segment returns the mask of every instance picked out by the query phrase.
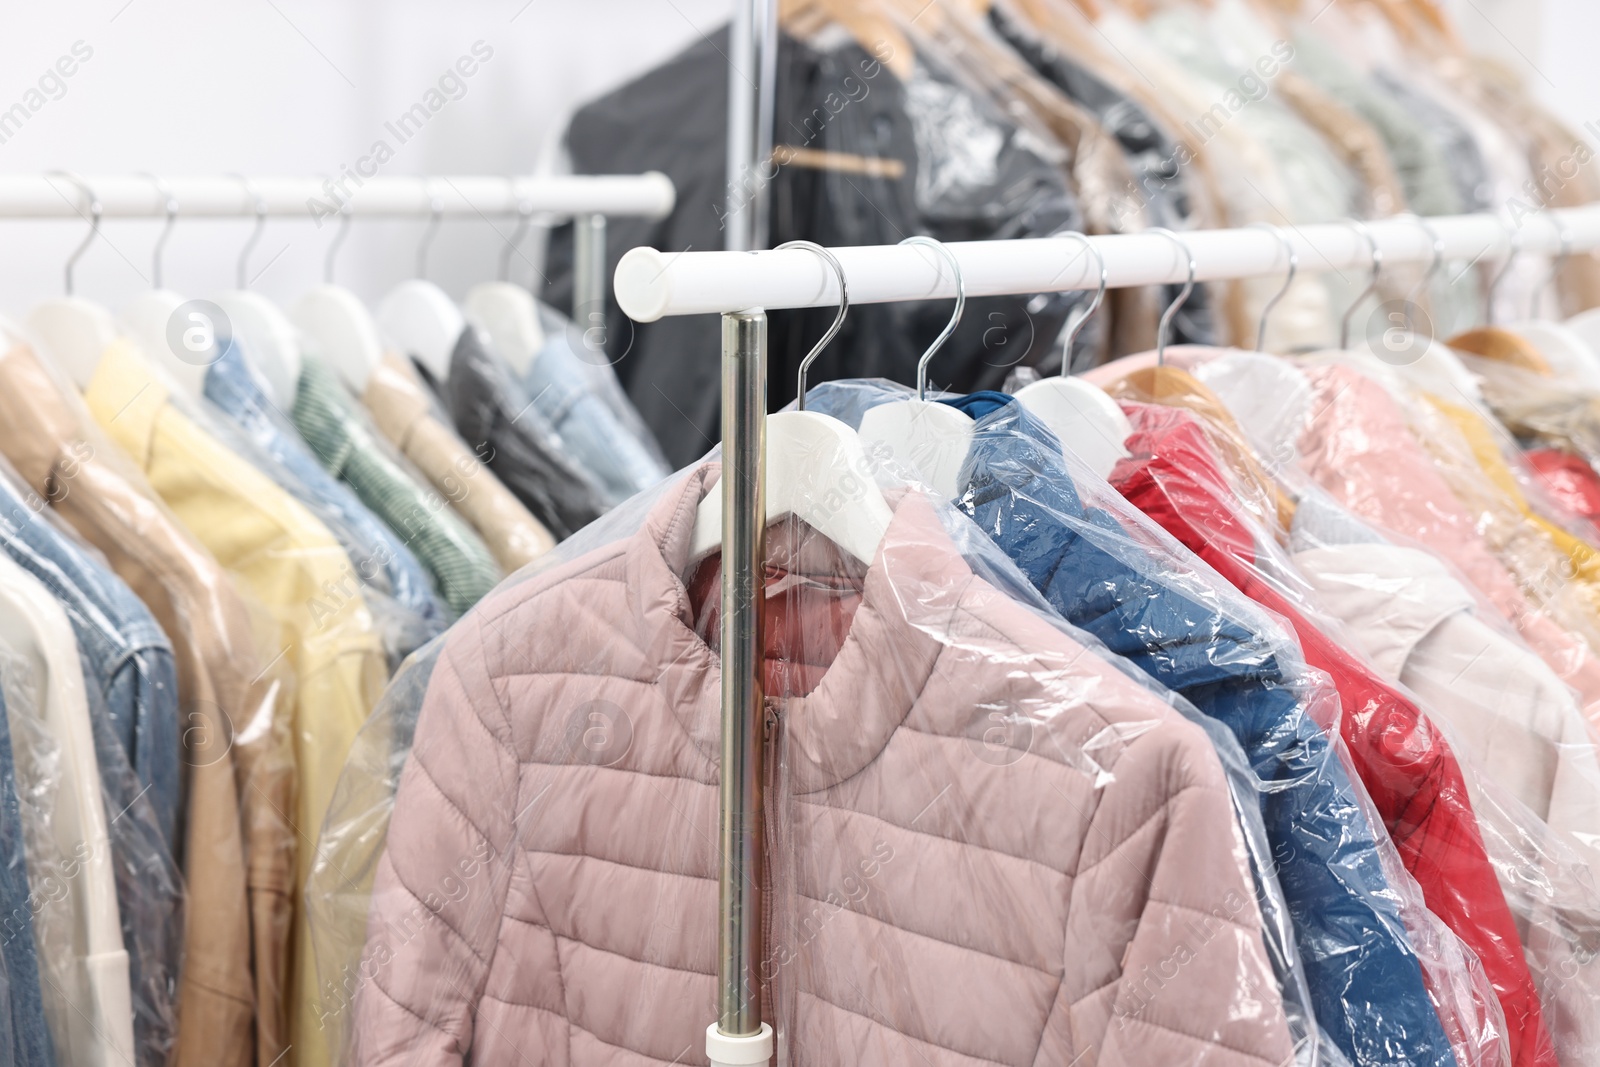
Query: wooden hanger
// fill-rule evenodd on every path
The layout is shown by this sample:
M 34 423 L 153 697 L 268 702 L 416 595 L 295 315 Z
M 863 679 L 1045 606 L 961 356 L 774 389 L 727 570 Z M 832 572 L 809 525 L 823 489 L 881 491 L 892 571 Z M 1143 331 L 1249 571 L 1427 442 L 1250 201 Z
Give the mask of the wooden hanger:
M 1484 326 L 1466 331 L 1449 339 L 1446 343 L 1450 347 L 1546 376 L 1553 374 L 1549 363 L 1533 344 L 1518 334 L 1493 323 L 1495 299 L 1499 288 L 1520 253 L 1520 241 L 1508 227 L 1508 238 L 1510 245 L 1505 263 L 1492 279 L 1488 290 L 1487 305 L 1490 322 Z
M 910 41 L 897 24 L 880 9 L 876 0 L 779 0 L 779 23 L 793 36 L 801 38 L 811 37 L 830 24 L 836 24 L 847 30 L 864 51 L 883 63 L 903 82 L 910 77 L 914 68 L 915 54 Z
M 1290 530 L 1297 506 L 1257 460 L 1242 430 L 1222 400 L 1209 388 L 1185 370 L 1167 364 L 1135 370 L 1103 388 L 1113 397 L 1177 408 L 1193 412 L 1200 417 L 1200 424 L 1228 467 L 1246 481 L 1245 489 L 1271 510 L 1271 514 L 1261 514 L 1262 519 L 1275 521 L 1279 532 Z

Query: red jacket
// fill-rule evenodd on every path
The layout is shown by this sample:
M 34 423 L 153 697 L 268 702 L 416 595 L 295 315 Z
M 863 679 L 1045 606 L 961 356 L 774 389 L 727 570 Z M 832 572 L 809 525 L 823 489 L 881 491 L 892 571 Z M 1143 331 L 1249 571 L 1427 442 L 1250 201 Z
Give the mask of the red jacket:
M 1562 507 L 1595 523 L 1600 523 L 1600 478 L 1584 459 L 1569 452 L 1547 448 L 1527 450 L 1525 457 L 1538 473 L 1545 487 Z
M 1135 431 L 1126 444 L 1133 457 L 1120 463 L 1110 478 L 1123 495 L 1255 601 L 1285 618 L 1295 628 L 1308 663 L 1329 673 L 1341 697 L 1340 730 L 1357 771 L 1381 815 L 1405 865 L 1420 886 L 1427 905 L 1480 959 L 1506 1016 L 1513 1064 L 1517 1067 L 1555 1067 L 1557 1060 L 1513 919 L 1486 853 L 1461 769 L 1447 743 L 1415 704 L 1316 627 L 1256 567 L 1256 541 L 1250 516 L 1243 512 L 1195 415 L 1178 409 L 1123 403 Z

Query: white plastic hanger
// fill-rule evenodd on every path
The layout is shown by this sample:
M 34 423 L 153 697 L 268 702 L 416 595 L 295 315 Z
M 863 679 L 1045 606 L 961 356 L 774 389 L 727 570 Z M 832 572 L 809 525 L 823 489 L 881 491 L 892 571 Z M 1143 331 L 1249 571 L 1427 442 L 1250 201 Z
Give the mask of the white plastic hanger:
M 325 284 L 311 291 L 289 311 L 290 320 L 330 365 L 353 394 L 359 397 L 384 353 L 377 324 L 364 304 L 349 290 L 333 284 L 335 255 L 348 230 L 350 217 L 347 205 L 341 209 L 342 219 L 340 228 L 329 248 L 325 262 Z
M 873 478 L 874 466 L 857 434 L 841 421 L 830 416 L 804 410 L 807 372 L 810 366 L 841 329 L 848 307 L 848 289 L 842 268 L 831 252 L 809 241 L 791 241 L 778 249 L 803 248 L 819 254 L 836 273 L 841 295 L 839 310 L 827 333 L 802 360 L 798 373 L 797 410 L 769 415 L 766 421 L 766 518 L 768 522 L 787 514 L 795 515 L 864 564 L 871 564 L 894 515 Z M 691 544 L 691 559 L 702 559 L 722 544 L 722 492 L 710 492 L 698 506 Z
M 385 297 L 377 309 L 377 320 L 383 336 L 396 347 L 415 358 L 440 382 L 448 377 L 452 353 L 467 323 L 462 311 L 440 287 L 426 280 L 426 261 L 428 248 L 438 228 L 442 214 L 442 204 L 437 196 L 432 196 L 432 216 L 418 248 L 416 278 L 402 282 Z
M 185 302 L 180 295 L 162 287 L 162 252 L 177 218 L 178 205 L 165 183 L 153 175 L 147 175 L 155 186 L 165 208 L 166 222 L 152 252 L 152 288 L 138 295 L 122 307 L 117 316 L 117 325 L 124 335 L 135 343 L 152 367 L 158 367 L 165 372 L 163 382 L 175 386 L 189 396 L 198 396 L 202 390 L 206 369 L 214 359 L 218 343 L 228 344 L 228 336 L 217 337 L 213 318 L 197 309 L 189 313 L 175 341 L 183 353 L 176 351 L 168 330 L 174 315 Z
M 945 501 L 958 496 L 960 471 L 975 435 L 974 420 L 952 406 L 926 400 L 927 366 L 933 357 L 959 325 L 965 306 L 965 288 L 958 261 L 940 242 L 918 234 L 899 243 L 930 246 L 950 264 L 958 287 L 954 314 L 941 333 L 920 357 L 917 369 L 917 393 L 914 399 L 882 404 L 868 410 L 862 418 L 858 434 L 864 443 L 886 445 L 894 459 L 913 468 L 927 485 Z
M 67 172 L 58 172 L 76 185 L 84 197 L 91 222 L 90 231 L 68 259 L 65 268 L 65 297 L 41 302 L 28 317 L 27 325 L 54 361 L 81 390 L 87 387 L 107 347 L 120 336 L 109 311 L 99 304 L 74 296 L 73 275 L 75 264 L 97 237 L 103 209 L 98 197 L 80 177 Z
M 1080 241 L 1094 258 L 1099 270 L 1099 287 L 1090 305 L 1066 330 L 1060 375 L 1032 383 L 1017 392 L 1016 399 L 1054 433 L 1065 450 L 1074 454 L 1102 478 L 1108 477 L 1118 461 L 1131 455 L 1123 445 L 1132 432 L 1131 424 L 1116 402 L 1103 390 L 1070 375 L 1072 347 L 1078 335 L 1103 302 L 1107 284 L 1107 271 L 1102 257 L 1091 241 L 1082 233 L 1068 232 L 1060 236 Z
M 546 343 L 546 338 L 534 299 L 528 290 L 509 282 L 510 259 L 530 225 L 532 207 L 524 201 L 519 203 L 519 223 L 502 251 L 498 281 L 477 285 L 469 293 L 463 307 L 470 322 L 487 333 L 496 354 L 506 361 L 518 376 L 526 376 Z
M 226 314 L 234 338 L 241 343 L 244 356 L 261 377 L 270 401 L 284 410 L 292 405 L 297 388 L 302 361 L 298 334 L 286 315 L 274 302 L 248 289 L 247 259 L 264 227 L 267 212 L 265 202 L 251 187 L 248 181 L 241 177 L 247 193 L 256 201 L 257 228 L 241 254 L 237 271 L 236 288 L 218 295 L 215 300 Z

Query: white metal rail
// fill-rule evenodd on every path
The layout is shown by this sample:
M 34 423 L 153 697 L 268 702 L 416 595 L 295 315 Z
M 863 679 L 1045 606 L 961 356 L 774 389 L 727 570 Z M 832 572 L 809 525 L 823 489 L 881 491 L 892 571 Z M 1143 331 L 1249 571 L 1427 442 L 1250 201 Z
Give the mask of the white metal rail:
M 838 305 L 836 277 L 819 256 L 803 249 L 748 252 L 692 251 L 677 253 L 635 247 L 622 258 L 613 278 L 620 307 L 635 321 L 648 322 L 669 316 Z M 1079 242 L 1044 238 L 951 243 L 946 246 L 959 262 L 968 297 L 1095 289 L 1098 272 Z M 1566 240 L 1568 251 L 1583 252 L 1600 247 L 1600 207 L 1590 206 L 1529 216 L 1516 226 L 1486 214 L 1425 219 L 1442 242 L 1447 260 L 1498 260 L 1513 245 L 1528 253 L 1556 253 Z M 888 245 L 830 248 L 843 268 L 852 304 L 955 297 L 955 282 L 942 258 L 925 247 Z M 1190 232 L 1180 235 L 1193 254 L 1198 281 L 1270 275 L 1287 269 L 1283 242 L 1263 228 Z M 1175 243 L 1156 233 L 1090 237 L 1104 259 L 1109 289 L 1185 281 L 1189 267 Z M 1361 270 L 1370 266 L 1372 253 L 1366 238 L 1350 223 L 1282 228 L 1283 238 L 1294 243 L 1303 272 Z M 1415 219 L 1400 217 L 1364 224 L 1388 263 L 1425 262 L 1433 258 L 1433 238 Z

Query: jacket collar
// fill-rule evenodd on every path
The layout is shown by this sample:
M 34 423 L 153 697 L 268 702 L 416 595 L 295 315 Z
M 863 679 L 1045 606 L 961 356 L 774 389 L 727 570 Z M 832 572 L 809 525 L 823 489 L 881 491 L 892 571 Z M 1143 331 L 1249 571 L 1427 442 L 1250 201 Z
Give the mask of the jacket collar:
M 895 516 L 863 581 L 861 602 L 843 646 L 811 694 L 789 699 L 784 706 L 789 786 L 798 793 L 823 790 L 851 777 L 875 761 L 916 704 L 950 635 L 949 621 L 962 610 L 962 600 L 977 579 L 943 528 L 931 502 L 910 491 L 890 501 Z M 670 705 L 697 746 L 714 761 L 720 751 L 720 657 L 693 632 L 694 614 L 683 576 L 690 568 L 690 543 L 698 502 L 718 484 L 721 464 L 709 461 L 689 471 L 657 504 L 625 553 L 625 579 L 640 634 L 650 638 L 647 659 L 658 667 L 687 664 L 690 692 L 669 696 Z

